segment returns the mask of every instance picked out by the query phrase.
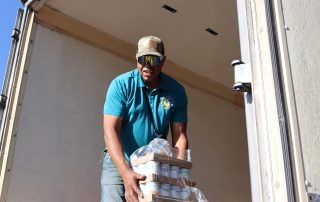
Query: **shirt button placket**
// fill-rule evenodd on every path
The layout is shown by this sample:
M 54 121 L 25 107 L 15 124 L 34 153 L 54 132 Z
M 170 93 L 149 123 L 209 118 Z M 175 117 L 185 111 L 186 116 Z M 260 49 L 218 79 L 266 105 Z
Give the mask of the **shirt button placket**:
M 150 105 L 152 112 L 153 114 L 154 112 L 154 95 L 153 97 L 152 92 L 149 96 Z

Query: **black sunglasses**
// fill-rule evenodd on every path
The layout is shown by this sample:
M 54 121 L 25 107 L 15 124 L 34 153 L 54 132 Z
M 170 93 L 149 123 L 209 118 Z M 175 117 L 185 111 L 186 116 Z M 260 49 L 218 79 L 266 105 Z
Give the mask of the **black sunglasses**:
M 157 66 L 161 64 L 161 62 L 162 58 L 158 56 L 152 55 L 146 55 L 138 57 L 138 63 L 144 66 L 145 65 L 147 64 L 145 63 L 149 63 L 151 67 L 152 66 Z

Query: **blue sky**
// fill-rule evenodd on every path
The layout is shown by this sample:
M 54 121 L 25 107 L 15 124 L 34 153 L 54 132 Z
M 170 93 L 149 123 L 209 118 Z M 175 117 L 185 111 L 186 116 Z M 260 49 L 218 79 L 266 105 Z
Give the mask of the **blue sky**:
M 18 8 L 23 8 L 22 4 L 20 0 L 7 0 L 2 2 L 3 9 L 1 10 L 0 15 L 0 87 L 2 90 L 3 81 L 7 63 L 8 56 L 11 43 L 11 36 L 12 30 L 15 24 L 15 21 Z

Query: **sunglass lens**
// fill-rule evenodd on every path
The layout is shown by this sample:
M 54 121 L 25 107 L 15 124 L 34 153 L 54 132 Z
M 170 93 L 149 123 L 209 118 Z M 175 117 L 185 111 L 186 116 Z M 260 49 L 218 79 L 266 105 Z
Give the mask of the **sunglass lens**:
M 160 65 L 161 61 L 161 58 L 159 56 L 147 55 L 146 56 L 142 56 L 138 57 L 138 61 L 141 65 L 145 65 L 146 61 L 147 62 L 152 66 L 155 66 Z
M 138 57 L 138 63 L 142 65 L 144 65 L 145 62 L 144 57 L 145 56 L 142 56 Z

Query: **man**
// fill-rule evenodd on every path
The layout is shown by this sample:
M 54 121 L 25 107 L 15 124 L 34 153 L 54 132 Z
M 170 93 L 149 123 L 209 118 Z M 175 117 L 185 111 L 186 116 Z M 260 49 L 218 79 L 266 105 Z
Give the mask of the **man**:
M 136 173 L 131 169 L 129 164 L 130 156 L 136 149 L 149 143 L 153 138 L 157 137 L 166 138 L 170 126 L 172 137 L 172 146 L 177 147 L 180 151 L 184 151 L 188 146 L 188 142 L 186 134 L 187 122 L 187 98 L 183 86 L 172 78 L 161 72 L 166 58 L 163 43 L 160 38 L 152 36 L 147 36 L 140 39 L 138 43 L 138 50 L 136 55 L 137 63 L 137 68 L 121 75 L 114 79 L 111 83 L 108 90 L 104 107 L 104 135 L 107 151 L 104 152 L 103 167 L 101 179 L 101 201 L 115 202 L 120 201 L 138 201 L 138 195 L 144 196 L 138 186 L 138 181 L 143 179 L 145 176 Z

